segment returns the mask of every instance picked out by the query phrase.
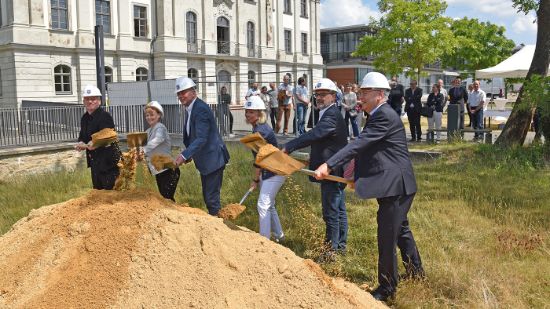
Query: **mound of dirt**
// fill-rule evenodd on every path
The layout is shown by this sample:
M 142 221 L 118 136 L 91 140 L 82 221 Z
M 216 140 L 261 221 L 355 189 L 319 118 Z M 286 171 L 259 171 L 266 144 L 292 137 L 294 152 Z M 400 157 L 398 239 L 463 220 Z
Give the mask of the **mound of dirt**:
M 212 308 L 384 308 L 383 304 L 374 300 L 369 294 L 353 284 L 326 276 L 319 266 L 310 260 L 303 260 L 288 249 L 266 239 L 254 232 L 205 214 L 202 210 L 179 206 L 164 199 L 155 192 L 134 190 L 123 192 L 94 190 L 83 197 L 34 210 L 25 218 L 16 223 L 10 231 L 0 238 L 0 308 L 178 308 L 187 307 Z

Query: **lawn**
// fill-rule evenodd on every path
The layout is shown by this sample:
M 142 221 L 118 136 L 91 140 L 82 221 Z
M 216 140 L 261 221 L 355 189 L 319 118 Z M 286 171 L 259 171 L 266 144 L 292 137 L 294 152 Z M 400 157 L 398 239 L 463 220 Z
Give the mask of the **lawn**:
M 419 189 L 409 217 L 428 277 L 423 281 L 407 281 L 400 284 L 397 297 L 393 305 L 399 308 L 428 307 L 489 307 L 538 308 L 547 306 L 550 298 L 550 251 L 548 246 L 550 217 L 550 170 L 542 161 L 542 150 L 536 147 L 502 151 L 491 145 L 459 144 L 429 146 L 444 153 L 442 159 L 414 163 Z M 66 200 L 80 195 L 90 189 L 89 171 L 82 167 L 76 171 L 25 177 L 0 184 L 0 234 L 5 233 L 14 222 L 27 215 L 30 209 Z M 287 180 L 277 198 L 279 212 L 287 238 L 285 245 L 302 257 L 313 258 L 319 254 L 324 230 L 319 200 L 320 195 L 318 186 L 309 182 L 304 175 L 296 174 Z M 348 190 L 347 199 L 350 226 L 348 255 L 322 267 L 331 275 L 344 277 L 358 284 L 376 285 L 377 254 L 376 237 L 376 216 L 377 206 L 374 200 L 359 200 Z M 222 191 L 222 205 L 238 202 L 250 184 L 252 169 L 250 152 L 240 145 L 229 145 L 232 158 L 226 169 Z M 205 209 L 201 194 L 199 175 L 191 164 L 182 168 L 182 173 L 175 200 Z M 235 222 L 254 230 L 258 230 L 256 206 L 257 191 L 244 203 L 248 208 Z M 138 171 L 137 186 L 156 189 L 153 179 L 141 166 Z

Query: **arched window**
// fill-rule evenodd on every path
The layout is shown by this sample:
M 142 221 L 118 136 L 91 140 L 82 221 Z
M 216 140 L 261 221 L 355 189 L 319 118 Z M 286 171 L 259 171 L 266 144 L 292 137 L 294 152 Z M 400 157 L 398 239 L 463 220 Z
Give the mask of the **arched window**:
M 189 78 L 191 79 L 196 83 L 194 84 L 198 84 L 198 71 L 194 68 L 189 68 L 187 73 Z
M 71 68 L 66 65 L 59 65 L 54 68 L 54 80 L 55 90 L 56 94 L 71 94 Z
M 144 81 L 148 80 L 148 71 L 147 69 L 143 67 L 140 67 L 136 69 L 136 81 Z
M 197 17 L 195 13 L 190 11 L 186 13 L 186 37 L 188 45 L 188 52 L 197 52 Z
M 229 21 L 227 18 L 223 17 L 219 17 L 217 20 L 217 41 L 218 53 L 223 54 L 229 54 L 230 52 L 230 42 Z
M 255 81 L 256 77 L 256 73 L 254 71 L 250 70 L 249 72 L 248 70 L 248 82 L 249 88 Z
M 254 23 L 249 21 L 248 23 L 247 21 L 247 42 L 248 56 L 251 57 L 255 57 L 255 28 Z

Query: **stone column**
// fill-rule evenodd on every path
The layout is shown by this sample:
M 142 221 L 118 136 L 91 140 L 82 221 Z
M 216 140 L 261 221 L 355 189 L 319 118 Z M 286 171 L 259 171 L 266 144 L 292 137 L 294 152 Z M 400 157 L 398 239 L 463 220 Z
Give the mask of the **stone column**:
M 235 93 L 235 97 L 234 101 L 238 104 L 240 105 L 244 104 L 244 98 L 249 88 L 248 81 L 248 62 L 246 61 L 240 61 L 239 64 L 237 80 L 237 93 Z

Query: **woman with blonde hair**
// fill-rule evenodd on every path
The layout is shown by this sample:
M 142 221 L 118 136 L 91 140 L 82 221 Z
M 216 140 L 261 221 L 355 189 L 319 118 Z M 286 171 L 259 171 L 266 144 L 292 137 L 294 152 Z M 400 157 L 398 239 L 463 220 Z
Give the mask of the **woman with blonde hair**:
M 264 237 L 269 238 L 273 235 L 275 241 L 280 242 L 285 238 L 275 205 L 275 198 L 286 178 L 278 175 L 254 165 L 254 173 L 250 187 L 254 189 L 260 186 L 260 191 L 258 199 L 257 208 L 259 216 L 259 233 Z M 265 111 L 265 103 L 257 96 L 251 96 L 245 104 L 245 112 L 246 122 L 252 125 L 252 133 L 258 132 L 269 144 L 277 147 L 277 142 L 275 134 L 272 128 L 266 124 L 267 117 Z M 257 154 L 253 153 L 255 158 Z
M 144 111 L 146 120 L 150 127 L 146 130 L 147 136 L 147 143 L 142 149 L 145 158 L 150 171 L 155 177 L 160 194 L 165 198 L 175 201 L 174 197 L 176 188 L 180 177 L 180 172 L 179 168 L 157 170 L 151 162 L 151 157 L 155 154 L 167 155 L 171 157 L 171 140 L 166 127 L 160 121 L 164 114 L 162 106 L 156 101 L 152 101 L 146 105 Z

